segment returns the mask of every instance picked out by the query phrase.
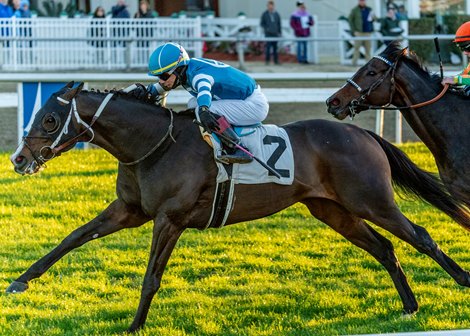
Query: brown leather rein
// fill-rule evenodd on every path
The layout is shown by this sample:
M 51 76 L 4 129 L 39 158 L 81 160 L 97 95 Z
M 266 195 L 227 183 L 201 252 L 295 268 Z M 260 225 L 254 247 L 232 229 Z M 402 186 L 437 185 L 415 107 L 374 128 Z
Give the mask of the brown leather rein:
M 442 98 L 449 88 L 449 84 L 445 84 L 441 92 L 433 98 L 427 101 L 411 105 L 390 107 L 396 87 L 395 78 L 395 73 L 396 67 L 401 57 L 403 54 L 393 63 L 387 59 L 381 56 L 376 56 L 372 57 L 382 61 L 388 65 L 389 67 L 388 71 L 380 78 L 366 89 L 362 89 L 353 79 L 348 79 L 347 82 L 356 88 L 361 94 L 358 100 L 351 100 L 349 107 L 352 118 L 356 113 L 356 108 L 376 109 L 387 110 L 393 110 L 414 109 L 433 104 L 437 101 Z M 389 102 L 384 105 L 371 105 L 362 103 L 371 93 L 375 89 L 381 85 L 382 83 L 391 72 L 392 79 L 391 77 L 392 87 Z

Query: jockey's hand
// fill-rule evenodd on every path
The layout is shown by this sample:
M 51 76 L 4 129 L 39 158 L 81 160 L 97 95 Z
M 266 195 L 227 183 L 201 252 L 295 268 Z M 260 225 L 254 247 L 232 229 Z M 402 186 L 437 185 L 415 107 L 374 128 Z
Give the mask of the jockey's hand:
M 153 84 L 149 84 L 146 89 L 147 93 L 147 100 L 148 100 L 154 103 L 157 99 L 159 95 L 159 94 L 156 88 Z
M 147 97 L 147 91 L 146 87 L 143 84 L 139 83 L 134 84 L 137 86 L 136 88 L 131 91 L 131 94 L 140 100 L 145 98 L 143 97 Z
M 441 82 L 442 85 L 449 84 L 451 85 L 456 84 L 453 77 L 444 77 Z
M 210 112 L 208 107 L 206 106 L 201 106 L 199 109 L 199 118 L 202 125 L 205 130 L 209 133 L 211 133 L 215 131 L 219 131 L 219 125 L 216 119 Z
M 133 90 L 131 92 L 136 98 L 140 100 L 144 100 L 148 101 L 155 102 L 157 97 L 158 97 L 158 93 L 155 87 L 151 84 L 146 87 L 142 84 L 140 83 L 136 83 L 137 87 Z

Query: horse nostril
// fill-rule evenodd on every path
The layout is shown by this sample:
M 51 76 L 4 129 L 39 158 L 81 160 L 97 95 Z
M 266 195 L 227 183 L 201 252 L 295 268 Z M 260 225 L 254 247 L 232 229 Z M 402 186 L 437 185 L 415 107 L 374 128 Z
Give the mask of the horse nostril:
M 21 166 L 26 160 L 26 158 L 24 156 L 20 155 L 15 158 L 13 163 L 17 166 Z
M 331 105 L 334 106 L 338 106 L 340 104 L 340 100 L 337 98 L 335 98 L 329 101 L 330 106 Z

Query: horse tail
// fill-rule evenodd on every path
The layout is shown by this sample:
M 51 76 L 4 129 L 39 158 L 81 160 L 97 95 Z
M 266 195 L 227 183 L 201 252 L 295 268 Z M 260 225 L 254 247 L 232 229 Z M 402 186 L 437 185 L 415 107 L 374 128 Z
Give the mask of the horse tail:
M 444 212 L 464 228 L 470 231 L 470 215 L 463 202 L 453 197 L 449 193 L 440 179 L 437 175 L 423 170 L 413 163 L 405 153 L 387 141 L 371 131 L 367 131 L 378 143 L 384 151 L 388 159 L 391 169 L 392 179 L 392 183 L 400 189 L 406 196 L 416 196 Z

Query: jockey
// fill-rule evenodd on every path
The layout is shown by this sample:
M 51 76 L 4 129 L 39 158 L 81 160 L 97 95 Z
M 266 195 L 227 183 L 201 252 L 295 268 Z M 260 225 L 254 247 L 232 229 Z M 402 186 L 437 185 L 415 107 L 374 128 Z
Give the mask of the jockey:
M 233 67 L 215 60 L 200 58 L 190 58 L 185 50 L 181 45 L 174 43 L 165 43 L 157 48 L 151 55 L 149 61 L 149 75 L 158 77 L 158 83 L 149 85 L 148 87 L 138 86 L 136 96 L 158 97 L 161 93 L 160 85 L 166 92 L 181 85 L 193 96 L 188 103 L 188 108 L 196 108 L 196 114 L 204 129 L 210 133 L 215 132 L 220 135 L 225 154 L 218 157 L 221 162 L 228 163 L 248 163 L 252 161 L 252 157 L 233 144 L 240 145 L 240 139 L 230 125 L 244 126 L 257 124 L 264 120 L 268 114 L 269 106 L 266 98 L 253 78 Z
M 465 55 L 465 56 L 470 57 L 470 20 L 461 25 L 456 32 L 455 38 L 453 41 Z M 458 75 L 451 77 L 447 77 L 443 78 L 442 82 L 443 86 L 445 84 L 470 85 L 470 62 L 465 69 Z M 464 92 L 467 92 L 466 87 Z

